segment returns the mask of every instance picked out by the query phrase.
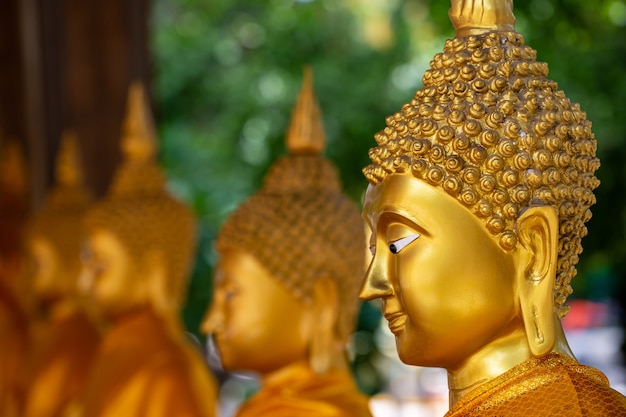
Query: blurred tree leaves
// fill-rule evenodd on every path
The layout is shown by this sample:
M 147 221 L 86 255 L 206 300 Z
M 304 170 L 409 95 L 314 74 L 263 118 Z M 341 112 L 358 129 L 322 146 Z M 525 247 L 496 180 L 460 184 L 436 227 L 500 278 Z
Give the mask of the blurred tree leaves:
M 367 150 L 374 145 L 373 134 L 384 127 L 385 117 L 399 109 L 421 85 L 421 76 L 433 55 L 441 50 L 445 39 L 454 35 L 447 16 L 448 0 L 154 0 L 152 26 L 155 75 L 154 89 L 162 150 L 161 156 L 173 190 L 192 205 L 200 221 L 200 240 L 198 254 L 184 316 L 190 331 L 198 332 L 199 321 L 210 300 L 214 256 L 212 245 L 216 232 L 230 211 L 257 189 L 270 163 L 284 152 L 284 135 L 300 84 L 303 65 L 311 64 L 328 136 L 327 155 L 340 169 L 346 191 L 358 203 L 366 185 L 360 169 L 368 163 Z M 626 205 L 626 123 L 619 112 L 626 99 L 626 3 L 622 0 L 531 0 L 515 2 L 516 28 L 538 52 L 538 60 L 548 62 L 551 76 L 573 101 L 579 102 L 594 125 L 602 166 L 598 174 L 602 182 L 588 236 L 583 242 L 585 249 L 575 283 L 576 294 L 602 298 L 613 294 L 626 275 L 625 209 Z M 361 326 L 367 328 L 376 317 L 369 310 Z

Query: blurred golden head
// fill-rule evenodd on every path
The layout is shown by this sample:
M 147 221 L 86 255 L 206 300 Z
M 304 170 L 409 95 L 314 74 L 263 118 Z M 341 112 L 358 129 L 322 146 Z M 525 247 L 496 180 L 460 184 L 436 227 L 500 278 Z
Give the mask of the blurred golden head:
M 344 341 L 353 329 L 358 306 L 357 294 L 363 276 L 365 243 L 363 223 L 357 208 L 341 191 L 341 186 L 336 168 L 320 154 L 325 147 L 323 130 L 319 109 L 314 97 L 309 72 L 293 114 L 291 126 L 287 136 L 288 155 L 280 159 L 271 167 L 260 190 L 240 206 L 229 218 L 220 231 L 217 242 L 217 249 L 222 252 L 232 249 L 242 250 L 252 255 L 294 296 L 303 303 L 311 303 L 315 282 L 322 277 L 330 277 L 336 284 L 341 312 L 336 331 Z
M 63 136 L 56 166 L 56 184 L 47 197 L 43 207 L 31 220 L 27 228 L 25 239 L 30 268 L 27 271 L 28 279 L 36 297 L 42 302 L 52 302 L 76 290 L 76 284 L 80 270 L 80 249 L 83 232 L 82 224 L 84 216 L 91 202 L 90 196 L 84 187 L 77 139 L 73 132 L 67 131 Z
M 179 307 L 186 288 L 189 265 L 195 248 L 195 227 L 192 214 L 189 209 L 170 195 L 166 190 L 164 177 L 154 158 L 156 147 L 152 121 L 149 115 L 144 91 L 140 84 L 133 84 L 130 89 L 122 145 L 124 160 L 115 177 L 109 194 L 89 212 L 86 220 L 91 239 L 102 231 L 115 238 L 105 240 L 123 248 L 101 253 L 92 253 L 97 265 L 87 265 L 87 269 L 98 274 L 107 275 L 103 269 L 112 266 L 103 259 L 122 253 L 135 266 L 116 278 L 126 281 L 122 286 L 147 286 L 137 274 L 147 274 L 156 264 L 159 269 L 161 284 L 160 294 L 169 298 L 168 304 Z M 92 243 L 91 252 L 97 252 L 100 245 Z M 118 293 L 117 298 L 125 295 Z

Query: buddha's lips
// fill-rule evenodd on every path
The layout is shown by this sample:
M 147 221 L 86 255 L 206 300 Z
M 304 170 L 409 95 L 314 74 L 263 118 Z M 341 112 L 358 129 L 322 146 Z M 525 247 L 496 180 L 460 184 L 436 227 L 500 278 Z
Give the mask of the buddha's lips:
M 402 331 L 406 322 L 406 315 L 402 312 L 394 312 L 392 313 L 384 313 L 384 317 L 388 322 L 388 326 L 392 333 L 396 334 Z

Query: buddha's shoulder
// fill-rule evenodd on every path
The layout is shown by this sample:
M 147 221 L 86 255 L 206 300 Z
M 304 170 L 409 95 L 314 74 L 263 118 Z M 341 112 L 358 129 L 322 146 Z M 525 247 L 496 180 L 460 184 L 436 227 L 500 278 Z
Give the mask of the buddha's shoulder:
M 545 361 L 534 364 L 516 374 L 505 374 L 493 382 L 492 386 L 477 389 L 461 400 L 447 413 L 446 417 L 496 416 L 503 417 L 513 417 L 531 415 L 537 417 L 561 415 L 581 415 L 593 417 L 626 415 L 626 397 L 609 386 L 606 376 L 596 369 L 578 363 L 571 359 L 556 358 L 552 363 Z
M 576 403 L 581 411 L 581 415 L 590 416 L 626 416 L 626 396 L 610 387 L 606 376 L 599 371 L 591 367 L 581 366 L 582 370 L 571 372 L 568 375 L 576 394 L 575 399 L 572 395 L 571 401 Z
M 339 417 L 371 417 L 367 400 L 361 401 L 348 401 L 344 398 L 340 400 L 328 398 L 312 398 L 305 396 L 291 395 L 286 395 L 266 396 L 264 395 L 258 398 L 254 398 L 244 405 L 240 410 L 236 417 Z

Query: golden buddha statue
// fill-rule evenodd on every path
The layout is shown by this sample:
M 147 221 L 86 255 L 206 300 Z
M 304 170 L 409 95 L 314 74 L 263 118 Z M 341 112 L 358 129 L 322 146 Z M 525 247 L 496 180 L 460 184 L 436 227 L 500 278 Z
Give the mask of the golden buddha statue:
M 24 287 L 19 279 L 23 262 L 21 247 L 21 236 L 28 214 L 26 170 L 22 150 L 15 141 L 7 141 L 1 149 L 0 172 L 0 337 L 0 415 L 10 417 L 18 415 L 23 396 L 21 374 L 29 344 L 28 321 L 25 306 Z
M 458 32 L 433 59 L 423 78 L 424 85 L 410 102 L 386 120 L 386 128 L 374 136 L 378 145 L 369 152 L 372 164 L 363 169 L 369 183 L 362 211 L 371 230 L 371 248 L 374 254 L 360 295 L 363 300 L 382 298 L 382 311 L 394 336 L 399 356 L 406 364 L 447 368 L 451 407 L 446 416 L 626 416 L 626 398 L 610 388 L 605 375 L 577 362 L 569 348 L 560 322 L 569 309 L 566 304 L 579 255 L 598 181 L 594 174 L 600 163 L 595 156 L 596 143 L 585 113 L 547 78 L 548 64 L 536 61 L 536 51 L 524 44 L 523 36 L 514 31 L 511 0 L 453 1 L 450 16 Z
M 29 267 L 24 275 L 33 293 L 35 312 L 32 341 L 26 380 L 26 392 L 23 417 L 61 416 L 74 406 L 81 393 L 88 371 L 101 337 L 99 331 L 86 312 L 78 290 L 78 281 L 80 269 L 80 247 L 83 236 L 82 221 L 92 199 L 84 187 L 77 138 L 73 133 L 68 131 L 63 136 L 56 166 L 56 185 L 49 193 L 43 208 L 33 218 L 28 226 L 25 238 L 26 255 Z
M 189 342 L 178 317 L 179 309 L 186 290 L 186 279 L 195 244 L 195 227 L 192 215 L 188 208 L 170 196 L 166 189 L 163 175 L 155 160 L 156 146 L 154 130 L 142 84 L 134 83 L 130 88 L 121 146 L 124 160 L 115 177 L 108 195 L 87 214 L 87 239 L 83 270 L 83 285 L 88 288 L 107 327 L 87 385 L 81 412 L 85 417 L 126 416 L 178 416 L 211 417 L 215 415 L 215 385 L 201 356 Z
M 358 392 L 351 376 L 345 352 L 347 341 L 353 329 L 358 309 L 358 288 L 362 278 L 365 248 L 364 227 L 356 207 L 342 193 L 336 169 L 322 156 L 325 140 L 319 107 L 314 96 L 310 72 L 307 68 L 303 86 L 296 105 L 286 140 L 289 153 L 274 164 L 265 178 L 263 187 L 231 215 L 218 235 L 216 246 L 220 258 L 216 269 L 214 301 L 203 324 L 203 330 L 213 335 L 225 370 L 253 370 L 261 375 L 262 389 L 239 409 L 237 417 L 370 416 L 367 398 Z

